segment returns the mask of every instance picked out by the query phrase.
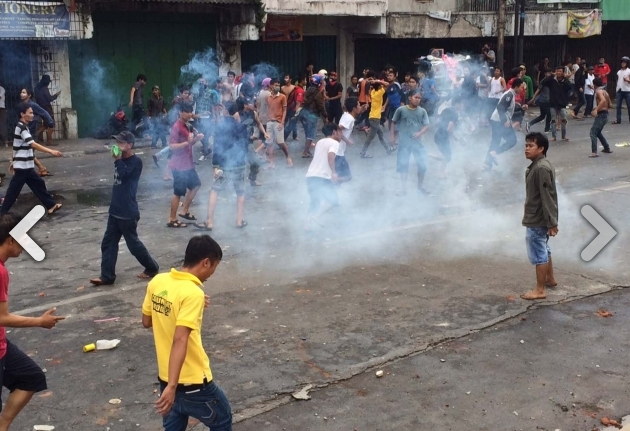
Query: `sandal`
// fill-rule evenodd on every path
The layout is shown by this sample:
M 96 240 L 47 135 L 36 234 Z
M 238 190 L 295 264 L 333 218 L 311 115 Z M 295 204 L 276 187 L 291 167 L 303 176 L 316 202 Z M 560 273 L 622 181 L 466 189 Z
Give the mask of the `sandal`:
M 54 214 L 55 213 L 60 209 L 62 208 L 62 204 L 61 203 L 57 203 L 51 208 L 47 211 L 47 213 L 49 216 Z
M 599 157 L 598 154 L 593 153 L 589 155 L 589 158 L 594 158 Z
M 241 224 L 236 226 L 238 228 L 243 228 L 247 226 L 249 224 L 244 220 L 242 220 Z
M 188 224 L 182 223 L 178 220 L 174 220 L 176 221 L 170 221 L 167 223 L 167 227 L 172 228 L 186 228 Z
M 194 221 L 196 221 L 197 220 L 195 216 L 188 212 L 184 214 L 178 214 L 178 216 L 187 220 Z
M 98 286 L 107 285 L 111 285 L 115 283 L 113 281 L 109 282 L 108 281 L 104 281 L 100 278 L 94 278 L 96 279 L 91 279 L 89 280 L 92 285 Z
M 213 228 L 210 226 L 208 226 L 207 222 L 202 222 L 204 223 L 194 223 L 193 226 L 198 229 L 204 231 L 212 231 Z

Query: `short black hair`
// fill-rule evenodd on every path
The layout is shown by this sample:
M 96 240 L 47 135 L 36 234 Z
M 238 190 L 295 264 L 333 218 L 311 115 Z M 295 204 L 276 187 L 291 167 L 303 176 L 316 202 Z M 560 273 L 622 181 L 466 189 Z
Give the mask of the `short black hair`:
M 373 70 L 368 70 L 368 72 L 366 74 L 366 78 L 374 78 L 376 76 L 376 72 Z
M 280 80 L 277 78 L 272 78 L 269 85 L 271 85 L 269 86 L 273 85 L 277 83 L 280 83 Z
M 358 106 L 358 99 L 355 97 L 349 97 L 344 101 L 344 106 L 346 110 L 346 112 L 351 113 L 354 108 Z
M 502 69 L 499 67 L 494 67 L 494 70 L 497 71 L 497 70 L 501 72 L 502 72 Z
M 180 112 L 192 113 L 193 111 L 193 104 L 187 101 L 186 101 L 179 103 L 179 108 Z
M 518 87 L 524 83 L 523 79 L 517 78 L 512 82 L 512 88 L 514 88 Z
M 205 259 L 208 258 L 212 263 L 221 261 L 223 256 L 222 249 L 218 243 L 208 235 L 197 235 L 199 236 L 194 236 L 190 239 L 186 249 L 183 266 L 187 268 L 193 267 Z
M 25 113 L 31 107 L 28 103 L 22 102 L 21 102 L 17 105 L 17 109 L 20 116 L 21 115 Z
M 412 97 L 413 96 L 418 95 L 422 97 L 422 95 L 420 89 L 413 89 L 415 90 L 411 90 L 407 95 L 407 97 L 408 99 Z
M 33 95 L 33 91 L 32 88 L 28 87 L 24 87 L 23 89 L 25 90 L 28 96 L 32 99 Z
M 593 85 L 596 87 L 600 87 L 604 86 L 603 79 L 599 77 L 593 80 Z
M 224 107 L 227 111 L 230 116 L 231 116 L 235 115 L 238 111 L 238 107 L 236 103 L 231 101 L 228 101 L 224 103 Z
M 411 75 L 409 79 L 412 80 L 414 80 L 417 84 L 419 80 L 418 80 L 417 76 L 413 75 Z
M 236 75 L 234 71 L 228 71 L 227 76 L 231 76 L 236 77 Z
M 178 87 L 178 89 L 180 93 L 181 94 L 185 92 L 186 91 L 190 91 L 190 89 L 189 87 L 185 85 L 182 85 Z
M 546 156 L 549 146 L 549 142 L 547 137 L 543 134 L 539 132 L 534 132 L 527 134 L 525 138 L 527 142 L 534 142 L 538 148 L 544 148 L 543 153 Z
M 138 74 L 136 80 L 136 81 L 140 81 L 142 80 L 146 82 L 147 80 L 147 79 L 146 75 L 142 74 Z
M 563 70 L 563 72 L 565 68 L 564 67 L 564 66 L 559 65 L 555 67 L 555 70 Z
M 11 213 L 7 213 L 0 216 L 0 245 L 3 245 L 11 235 L 10 233 L 20 221 L 22 219 Z
M 323 126 L 322 131 L 325 137 L 329 137 L 332 136 L 335 130 L 338 130 L 337 125 L 333 123 L 328 123 Z

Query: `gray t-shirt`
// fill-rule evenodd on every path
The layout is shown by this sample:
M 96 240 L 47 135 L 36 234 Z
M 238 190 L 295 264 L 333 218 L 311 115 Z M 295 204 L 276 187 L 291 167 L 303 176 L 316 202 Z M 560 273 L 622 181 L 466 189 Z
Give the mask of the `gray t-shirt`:
M 399 132 L 399 136 L 401 143 L 412 144 L 421 142 L 421 138 L 413 138 L 414 134 L 422 130 L 422 128 L 429 125 L 429 118 L 425 109 L 421 107 L 414 109 L 408 107 L 410 106 L 402 106 L 396 110 L 392 121 L 396 123 L 396 127 Z
M 139 105 L 143 106 L 143 87 L 142 82 L 138 81 L 134 83 L 133 87 L 135 90 L 133 98 L 133 105 Z

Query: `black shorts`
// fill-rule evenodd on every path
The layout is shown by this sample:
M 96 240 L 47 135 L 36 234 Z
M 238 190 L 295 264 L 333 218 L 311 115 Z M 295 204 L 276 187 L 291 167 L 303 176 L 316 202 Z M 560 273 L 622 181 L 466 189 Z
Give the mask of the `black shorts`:
M 350 169 L 345 156 L 335 156 L 335 166 L 336 174 L 341 178 L 346 178 L 351 179 L 352 177 Z
M 173 177 L 173 183 L 174 195 L 180 197 L 185 196 L 188 190 L 192 190 L 196 188 L 201 186 L 201 182 L 195 169 L 191 169 L 184 171 L 178 171 L 174 170 L 172 171 Z
M 3 385 L 11 392 L 17 389 L 30 392 L 39 392 L 47 389 L 46 377 L 41 368 L 28 356 L 24 353 L 7 339 L 7 348 L 5 356 L 0 361 L 0 392 Z M 0 411 L 2 408 L 2 404 L 0 399 Z
M 217 192 L 221 192 L 226 188 L 229 181 L 231 181 L 234 187 L 235 193 L 239 196 L 244 196 L 245 188 L 246 168 L 238 168 L 240 169 L 224 170 L 222 176 L 214 179 L 211 189 Z

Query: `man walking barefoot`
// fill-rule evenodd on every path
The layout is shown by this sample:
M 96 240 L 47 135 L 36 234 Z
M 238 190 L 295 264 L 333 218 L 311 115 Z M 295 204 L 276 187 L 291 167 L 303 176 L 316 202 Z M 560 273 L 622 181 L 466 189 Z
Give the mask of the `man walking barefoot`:
M 609 110 L 613 105 L 600 77 L 594 79 L 593 83 L 596 89 L 596 100 L 597 104 L 591 114 L 595 119 L 591 128 L 590 133 L 592 148 L 591 158 L 598 157 L 597 150 L 597 140 L 601 141 L 603 148 L 602 153 L 613 153 L 606 139 L 602 133 L 603 129 L 608 122 Z
M 100 277 L 91 279 L 90 283 L 94 285 L 112 285 L 116 279 L 115 270 L 118 254 L 120 238 L 124 236 L 128 248 L 131 253 L 145 269 L 142 273 L 138 274 L 138 278 L 145 279 L 151 278 L 158 273 L 159 267 L 139 238 L 137 232 L 137 227 L 140 216 L 136 197 L 138 185 L 142 170 L 142 160 L 132 152 L 135 141 L 135 137 L 132 132 L 124 131 L 113 137 L 122 151 L 117 155 L 113 154 L 114 162 L 114 181 L 107 225 L 101 246 L 102 256 Z
M 548 244 L 549 238 L 558 235 L 558 202 L 555 181 L 555 171 L 552 165 L 546 157 L 549 146 L 549 140 L 541 133 L 531 133 L 526 136 L 525 153 L 526 158 L 532 162 L 526 172 L 526 198 L 522 223 L 526 228 L 526 239 L 527 251 L 530 262 L 536 266 L 536 277 L 537 281 L 535 289 L 522 295 L 521 299 L 532 300 L 546 298 L 545 287 L 555 287 L 557 283 L 554 277 L 550 248 Z

